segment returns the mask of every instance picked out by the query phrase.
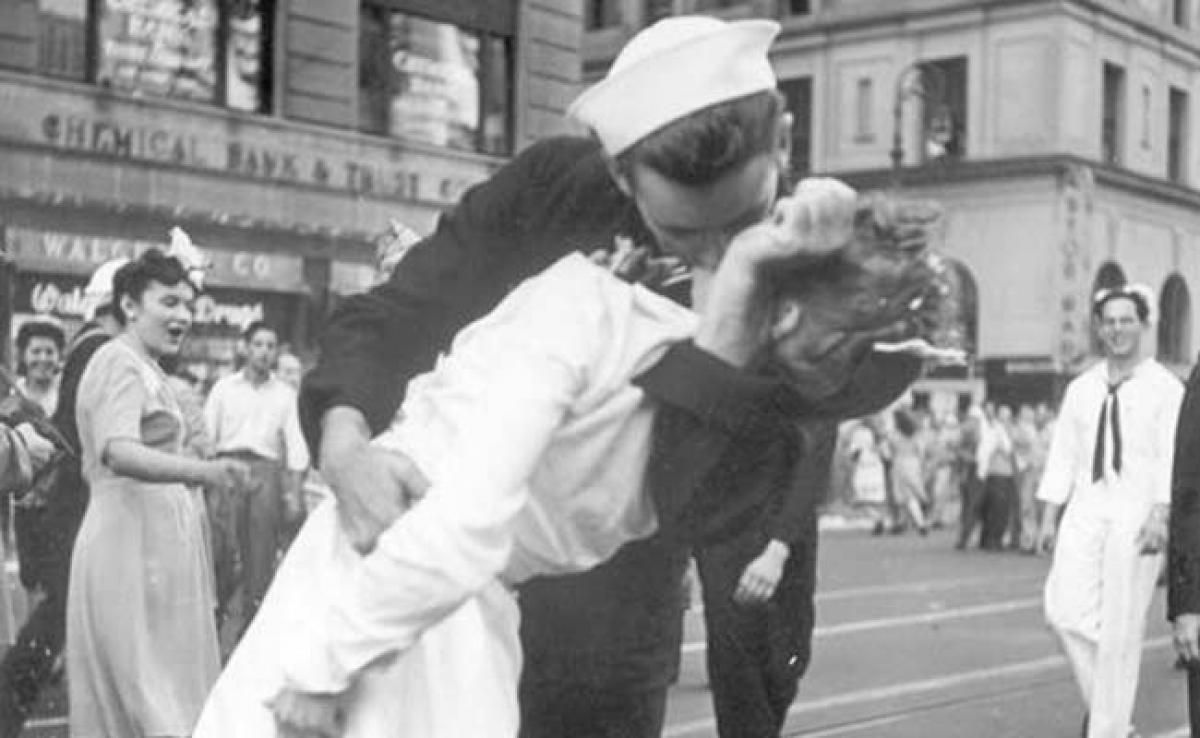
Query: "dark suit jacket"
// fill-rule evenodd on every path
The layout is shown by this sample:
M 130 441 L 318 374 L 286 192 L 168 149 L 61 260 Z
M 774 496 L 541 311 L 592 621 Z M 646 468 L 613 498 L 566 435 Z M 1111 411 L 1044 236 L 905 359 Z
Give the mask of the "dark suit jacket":
M 1174 619 L 1176 615 L 1184 613 L 1200 614 L 1200 363 L 1188 378 L 1177 427 L 1175 442 L 1168 554 L 1168 617 Z
M 882 357 L 862 366 L 855 386 L 820 408 L 811 407 L 780 381 L 744 373 L 684 342 L 674 347 L 637 381 L 660 404 L 647 484 L 658 508 L 663 535 L 625 548 L 613 561 L 583 575 L 529 583 L 520 594 L 527 679 L 587 681 L 595 684 L 662 685 L 671 679 L 678 660 L 679 616 L 678 581 L 687 557 L 681 553 L 693 527 L 682 518 L 702 493 L 708 514 L 740 519 L 772 493 L 771 484 L 746 481 L 779 455 L 772 442 L 791 432 L 791 418 L 817 414 L 852 415 L 877 409 L 899 394 L 917 373 L 917 363 L 904 357 Z M 565 137 L 544 140 L 530 147 L 485 182 L 468 191 L 454 210 L 442 216 L 434 233 L 411 250 L 388 283 L 348 300 L 334 312 L 324 337 L 319 365 L 305 379 L 301 393 L 301 421 L 315 454 L 321 415 L 332 405 L 348 405 L 361 410 L 376 433 L 391 421 L 408 379 L 428 369 L 460 328 L 489 311 L 515 286 L 573 250 L 609 249 L 619 234 L 644 245 L 653 242 L 634 205 L 612 183 L 597 143 L 589 139 Z

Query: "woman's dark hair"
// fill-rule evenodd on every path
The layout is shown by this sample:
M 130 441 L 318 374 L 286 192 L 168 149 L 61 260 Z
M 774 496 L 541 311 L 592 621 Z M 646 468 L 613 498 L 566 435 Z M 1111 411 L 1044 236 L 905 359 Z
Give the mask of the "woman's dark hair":
M 24 377 L 26 370 L 22 356 L 34 338 L 46 338 L 52 341 L 61 355 L 65 345 L 65 335 L 59 327 L 46 321 L 31 321 L 23 324 L 19 330 L 16 338 L 17 352 L 17 374 Z
M 152 281 L 167 286 L 174 286 L 182 282 L 187 282 L 187 270 L 177 258 L 166 255 L 158 249 L 148 249 L 139 257 L 121 267 L 113 277 L 113 315 L 123 326 L 128 318 L 121 305 L 121 298 L 126 295 L 138 302 Z
M 49 338 L 61 353 L 65 345 L 65 336 L 63 331 L 57 326 L 52 323 L 41 321 L 31 321 L 23 324 L 19 330 L 16 341 L 18 353 L 23 353 L 34 338 Z
M 773 151 L 776 146 L 779 125 L 784 107 L 782 95 L 776 90 L 768 90 L 715 105 L 684 117 L 651 134 L 617 156 L 618 169 L 628 178 L 635 164 L 647 166 L 670 180 L 693 186 L 702 186 L 710 184 L 747 163 L 756 156 Z

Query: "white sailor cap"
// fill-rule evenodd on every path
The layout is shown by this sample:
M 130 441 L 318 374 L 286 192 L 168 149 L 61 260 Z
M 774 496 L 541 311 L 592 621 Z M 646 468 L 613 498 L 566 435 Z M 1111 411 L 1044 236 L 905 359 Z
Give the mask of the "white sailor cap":
M 593 130 L 609 155 L 616 156 L 648 135 L 681 118 L 710 106 L 776 87 L 776 78 L 766 53 L 781 27 L 774 21 L 758 19 L 728 22 L 706 16 L 678 16 L 663 19 L 636 34 L 623 48 L 604 79 L 583 92 L 572 104 L 567 113 Z

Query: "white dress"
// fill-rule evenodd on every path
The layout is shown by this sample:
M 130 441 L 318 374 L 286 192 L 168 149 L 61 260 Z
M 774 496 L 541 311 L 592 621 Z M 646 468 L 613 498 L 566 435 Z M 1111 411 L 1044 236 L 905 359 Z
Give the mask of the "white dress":
M 605 560 L 624 543 L 653 534 L 657 523 L 642 484 L 654 414 L 649 402 L 630 380 L 655 363 L 669 346 L 694 334 L 695 314 L 643 288 L 624 283 L 579 255 L 570 255 L 514 291 L 491 314 L 463 330 L 434 370 L 412 381 L 397 420 L 375 443 L 407 453 L 433 482 L 427 496 L 384 533 L 370 556 L 355 555 L 340 530 L 332 501 L 316 508 L 282 563 L 262 607 L 211 694 L 194 735 L 203 738 L 276 735 L 267 702 L 286 685 L 302 691 L 332 693 L 351 688 L 346 735 L 350 738 L 516 736 L 518 726 L 517 683 L 521 665 L 517 606 L 508 587 L 536 575 L 585 570 Z

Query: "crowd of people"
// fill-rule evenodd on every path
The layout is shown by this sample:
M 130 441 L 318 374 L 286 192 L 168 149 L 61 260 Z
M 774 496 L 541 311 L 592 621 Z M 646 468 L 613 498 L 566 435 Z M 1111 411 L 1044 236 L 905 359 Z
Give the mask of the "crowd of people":
M 830 500 L 859 509 L 872 519 L 874 535 L 915 531 L 925 536 L 930 529 L 957 528 L 956 547 L 961 550 L 974 543 L 984 550 L 1013 550 L 1035 555 L 1041 508 L 1034 496 L 1046 464 L 1054 426 L 1054 411 L 1046 404 L 1019 406 L 1015 413 L 1010 406 L 990 402 L 968 405 L 959 412 L 936 412 L 908 404 L 843 424 L 839 430 L 839 443 L 834 462 L 838 469 Z
M 1105 291 L 1092 304 L 1106 359 L 1070 383 L 1057 421 L 1045 410 L 988 405 L 941 417 L 895 405 L 927 363 L 958 354 L 930 345 L 947 287 L 930 247 L 942 216 L 937 206 L 859 193 L 832 179 L 787 180 L 790 122 L 767 54 L 779 24 L 689 16 L 664 19 L 639 33 L 570 111 L 593 135 L 542 140 L 467 194 L 374 290 L 347 300 L 328 320 L 318 364 L 295 387 L 296 362 L 279 360 L 276 327 L 247 325 L 244 364 L 206 389 L 179 366 L 205 269 L 194 248 L 102 265 L 87 288 L 93 319 L 72 338 L 33 322 L 17 336 L 21 375 L 0 418 L 0 489 L 13 504 L 21 578 L 33 605 L 0 664 L 0 738 L 15 738 L 43 688 L 66 664 L 71 732 L 77 738 L 268 738 L 661 736 L 668 688 L 678 673 L 682 633 L 681 579 L 692 557 L 703 589 L 707 663 L 720 738 L 779 736 L 810 656 L 817 549 L 817 504 L 836 469 L 855 502 L 873 511 L 878 533 L 952 524 L 958 504 L 959 544 L 1054 552 L 1045 614 L 1076 669 L 1090 738 L 1127 738 L 1149 594 L 1166 545 L 1171 447 L 1184 388 L 1140 348 L 1152 301 L 1134 288 Z M 1195 662 L 1200 614 L 1183 596 L 1172 599 L 1181 654 Z M 1200 589 L 1200 552 L 1181 548 L 1174 556 L 1177 590 Z M 306 509 L 302 489 L 314 460 L 335 498 Z

